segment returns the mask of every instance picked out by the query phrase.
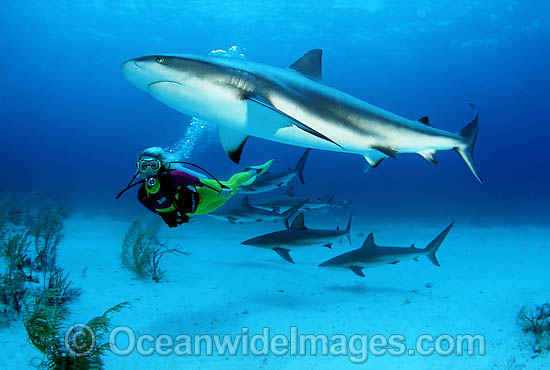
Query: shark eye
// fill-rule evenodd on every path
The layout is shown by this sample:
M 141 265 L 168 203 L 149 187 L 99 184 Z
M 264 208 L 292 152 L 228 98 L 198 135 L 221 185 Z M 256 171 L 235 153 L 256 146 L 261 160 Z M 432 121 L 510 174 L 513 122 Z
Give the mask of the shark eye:
M 156 60 L 157 63 L 162 64 L 164 63 L 164 58 L 162 57 L 157 57 Z

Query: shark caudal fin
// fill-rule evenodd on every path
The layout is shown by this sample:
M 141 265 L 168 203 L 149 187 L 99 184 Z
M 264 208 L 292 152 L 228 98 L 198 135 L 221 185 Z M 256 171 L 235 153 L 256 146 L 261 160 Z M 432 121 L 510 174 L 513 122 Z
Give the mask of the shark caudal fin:
M 296 166 L 295 171 L 296 175 L 299 179 L 302 184 L 305 184 L 303 177 L 303 172 L 306 161 L 311 149 L 307 148 L 299 160 Z
M 473 152 L 476 141 L 478 130 L 478 114 L 477 110 L 471 102 L 470 105 L 475 112 L 474 119 L 465 127 L 458 133 L 462 137 L 463 141 L 462 145 L 454 148 L 455 151 L 457 151 L 466 163 L 471 171 L 479 182 L 483 183 L 482 179 L 476 168 L 473 157 Z
M 352 214 L 350 214 L 349 220 L 347 226 L 345 230 L 346 234 L 346 236 L 350 244 L 350 246 L 352 245 L 351 234 L 351 230 Z
M 443 241 L 454 224 L 454 220 L 450 225 L 437 236 L 424 250 L 427 251 L 427 257 L 434 265 L 439 266 L 440 266 L 435 254 Z

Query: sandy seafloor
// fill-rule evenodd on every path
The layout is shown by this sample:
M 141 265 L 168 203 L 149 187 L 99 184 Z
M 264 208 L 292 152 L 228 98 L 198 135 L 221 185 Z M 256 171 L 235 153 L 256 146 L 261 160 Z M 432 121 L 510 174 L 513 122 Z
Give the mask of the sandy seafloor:
M 349 243 L 336 244 L 332 249 L 313 247 L 291 252 L 296 264 L 289 264 L 271 251 L 240 245 L 241 240 L 278 229 L 282 224 L 264 223 L 233 225 L 206 217 L 176 230 L 162 229 L 171 239 L 170 243 L 192 253 L 188 256 L 166 256 L 161 263 L 168 271 L 164 283 L 135 279 L 131 272 L 121 267 L 120 257 L 121 243 L 131 221 L 76 214 L 66 222 L 64 239 L 59 247 L 59 265 L 69 272 L 75 286 L 83 290 L 82 296 L 70 306 L 73 322 L 85 322 L 119 302 L 132 301 L 132 307 L 114 315 L 113 324 L 129 326 L 138 334 L 191 334 L 239 334 L 242 327 L 250 327 L 250 335 L 261 333 L 263 327 L 271 327 L 271 334 L 288 334 L 291 326 L 297 326 L 299 334 L 404 334 L 409 348 L 414 345 L 415 338 L 422 334 L 484 334 L 487 342 L 486 356 L 376 356 L 370 355 L 364 364 L 352 364 L 346 356 L 175 356 L 142 356 L 136 353 L 123 357 L 110 354 L 105 358 L 106 369 L 337 369 L 346 368 L 401 369 L 550 369 L 549 354 L 533 358 L 531 339 L 518 328 L 515 317 L 524 303 L 540 304 L 549 300 L 550 286 L 547 279 L 550 252 L 547 227 L 502 225 L 481 227 L 458 220 L 438 252 L 439 269 L 425 259 L 365 270 L 366 278 L 361 278 L 348 271 L 317 268 L 320 262 L 350 249 Z M 403 223 L 355 217 L 352 226 L 353 248 L 358 247 L 369 232 L 374 231 L 377 245 L 408 246 L 413 242 L 422 248 L 452 221 L 437 219 Z M 0 369 L 31 369 L 31 359 L 41 356 L 28 341 L 20 320 L 0 331 Z M 333 228 L 346 222 L 344 215 L 323 217 L 306 216 L 307 226 Z

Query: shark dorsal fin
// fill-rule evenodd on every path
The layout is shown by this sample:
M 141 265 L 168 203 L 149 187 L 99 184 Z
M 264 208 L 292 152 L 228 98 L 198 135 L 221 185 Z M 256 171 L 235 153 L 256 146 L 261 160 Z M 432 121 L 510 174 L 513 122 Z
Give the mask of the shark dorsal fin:
M 249 197 L 247 196 L 245 196 L 242 201 L 241 204 L 241 206 L 246 207 L 251 207 L 249 200 Z
M 373 234 L 374 233 L 370 233 L 367 237 L 361 248 L 363 249 L 373 248 L 377 247 L 374 241 Z
M 419 117 L 418 122 L 419 122 L 429 126 L 431 126 L 429 121 L 429 117 L 427 116 L 425 116 L 420 118 Z
M 286 195 L 290 197 L 294 197 L 294 190 L 293 186 L 289 186 L 286 191 L 285 194 Z
M 321 49 L 313 49 L 308 52 L 290 66 L 289 68 L 301 73 L 311 78 L 321 81 L 322 79 L 321 69 L 322 51 Z
M 302 213 L 300 213 L 294 220 L 290 228 L 290 229 L 301 230 L 306 230 L 307 228 L 305 227 L 304 220 L 304 214 Z

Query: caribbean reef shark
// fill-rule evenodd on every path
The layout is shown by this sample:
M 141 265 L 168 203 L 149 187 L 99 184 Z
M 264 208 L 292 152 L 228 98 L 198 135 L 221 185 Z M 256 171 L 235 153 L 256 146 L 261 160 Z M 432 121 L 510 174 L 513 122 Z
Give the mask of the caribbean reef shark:
M 320 198 L 316 199 L 304 199 L 294 196 L 293 187 L 291 185 L 282 198 L 268 200 L 255 205 L 255 207 L 271 210 L 282 211 L 289 209 L 299 201 L 306 201 L 300 209 L 308 212 L 314 209 L 332 208 L 339 208 L 346 209 L 351 202 L 349 201 L 338 201 L 334 199 L 335 195 L 334 193 L 330 194 L 326 200 Z
M 438 151 L 453 149 L 459 153 L 477 179 L 482 182 L 473 160 L 473 151 L 478 131 L 478 115 L 476 110 L 473 121 L 456 134 L 432 127 L 427 117 L 411 120 L 374 106 L 328 86 L 322 82 L 321 70 L 322 50 L 312 49 L 286 69 L 242 59 L 216 56 L 181 55 L 152 55 L 129 60 L 122 64 L 121 71 L 124 77 L 137 87 L 149 93 L 155 98 L 178 111 L 216 124 L 222 146 L 233 161 L 239 163 L 244 143 L 252 136 L 287 144 L 332 151 L 356 153 L 364 156 L 370 165 L 374 167 L 387 157 L 396 158 L 398 153 L 417 153 L 432 163 L 437 163 L 433 155 Z
M 208 214 L 207 215 L 213 218 L 225 221 L 228 221 L 233 224 L 237 223 L 269 221 L 276 221 L 283 220 L 287 228 L 289 224 L 288 225 L 289 218 L 299 210 L 305 202 L 303 201 L 296 202 L 294 206 L 282 213 L 274 211 L 270 211 L 252 206 L 250 204 L 248 196 L 243 198 L 240 207 L 222 207 Z
M 305 151 L 299 160 L 294 170 L 290 170 L 282 173 L 274 174 L 267 173 L 259 177 L 250 185 L 241 187 L 239 191 L 240 194 L 256 194 L 271 191 L 287 185 L 294 177 L 298 177 L 301 183 L 304 184 L 303 173 L 304 166 L 310 151 L 310 148 Z
M 346 229 L 342 230 L 338 229 L 334 230 L 314 229 L 310 229 L 305 226 L 303 213 L 300 213 L 295 219 L 290 227 L 286 230 L 274 232 L 252 238 L 241 243 L 241 244 L 254 246 L 264 248 L 272 249 L 287 262 L 294 263 L 289 253 L 291 249 L 313 245 L 322 245 L 326 247 L 331 248 L 333 242 L 339 240 L 345 235 L 351 244 L 350 228 L 351 226 L 351 215 Z
M 319 267 L 327 267 L 348 268 L 359 276 L 364 277 L 363 269 L 367 267 L 386 264 L 396 264 L 402 260 L 413 259 L 417 260 L 421 256 L 426 256 L 435 266 L 440 266 L 435 254 L 454 223 L 454 221 L 442 232 L 425 248 L 415 248 L 413 244 L 410 248 L 394 247 L 385 247 L 377 246 L 374 241 L 373 234 L 369 234 L 361 248 L 348 252 L 330 259 L 320 264 Z

